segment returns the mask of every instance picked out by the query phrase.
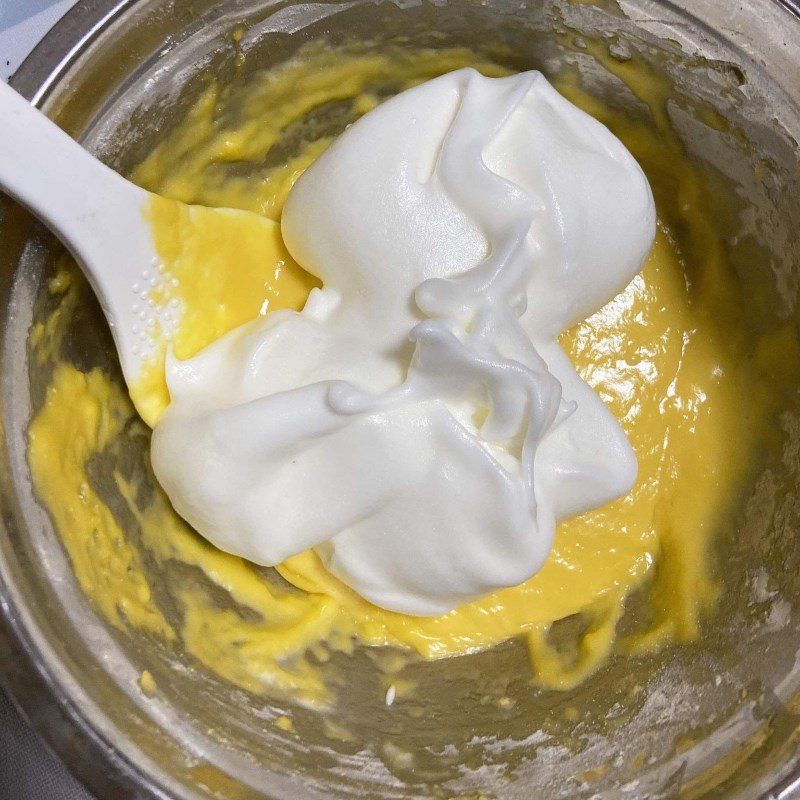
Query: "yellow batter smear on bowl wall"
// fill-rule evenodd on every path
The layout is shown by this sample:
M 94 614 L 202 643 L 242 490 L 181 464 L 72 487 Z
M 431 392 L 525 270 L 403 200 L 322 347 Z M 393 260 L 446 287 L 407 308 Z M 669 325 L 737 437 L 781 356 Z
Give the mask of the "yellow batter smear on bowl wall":
M 546 687 L 567 689 L 578 684 L 617 651 L 640 652 L 695 639 L 719 592 L 710 557 L 713 539 L 730 520 L 740 486 L 781 404 L 783 387 L 795 385 L 800 353 L 791 327 L 757 333 L 741 323 L 747 305 L 711 219 L 704 180 L 682 151 L 662 110 L 666 95 L 655 79 L 631 75 L 632 90 L 652 106 L 652 122 L 630 120 L 587 97 L 567 72 L 554 81 L 567 96 L 605 122 L 627 145 L 651 177 L 659 213 L 659 234 L 642 274 L 606 307 L 563 337 L 564 345 L 582 376 L 604 398 L 624 428 L 639 459 L 639 479 L 628 497 L 559 525 L 552 555 L 541 572 L 522 585 L 496 593 L 437 618 L 411 617 L 375 608 L 325 571 L 312 551 L 296 556 L 279 567 L 280 576 L 213 548 L 175 514 L 140 455 L 133 468 L 125 455 L 134 440 L 148 434 L 118 381 L 96 369 L 85 374 L 67 362 L 57 363 L 44 403 L 31 424 L 29 458 L 36 491 L 52 515 L 84 591 L 114 626 L 135 626 L 180 643 L 192 656 L 218 675 L 254 693 L 277 686 L 312 701 L 325 700 L 325 687 L 304 654 L 320 645 L 348 650 L 356 643 L 403 648 L 426 659 L 466 654 L 521 635 L 528 643 L 534 680 Z M 256 211 L 269 221 L 263 238 L 243 238 L 243 264 L 225 265 L 203 257 L 213 248 L 214 230 L 196 247 L 176 249 L 175 227 L 193 222 L 175 218 L 173 205 L 155 203 L 149 212 L 159 252 L 177 280 L 176 293 L 190 309 L 172 344 L 178 357 L 187 358 L 224 333 L 268 310 L 301 307 L 314 281 L 287 255 L 277 225 L 283 202 L 294 181 L 331 141 L 309 124 L 303 145 L 272 165 L 269 154 L 318 107 L 339 103 L 349 121 L 370 109 L 384 96 L 461 66 L 472 65 L 493 76 L 506 71 L 460 50 L 366 54 L 313 50 L 235 89 L 210 85 L 189 114 L 133 173 L 138 183 L 173 200 Z M 67 269 L 50 286 L 60 302 L 50 317 L 31 331 L 31 352 L 43 362 L 55 358 L 75 299 L 75 281 Z M 151 425 L 169 401 L 160 360 L 131 393 Z M 181 611 L 169 624 L 146 576 L 166 574 L 176 564 L 202 579 L 164 582 L 159 588 Z M 641 588 L 649 613 L 633 634 L 616 635 L 627 597 Z M 553 644 L 554 623 L 579 614 L 584 627 L 571 648 Z M 99 459 L 111 466 L 113 503 L 100 495 L 92 465 Z M 125 530 L 110 506 L 127 508 Z M 250 163 L 247 176 L 233 166 Z

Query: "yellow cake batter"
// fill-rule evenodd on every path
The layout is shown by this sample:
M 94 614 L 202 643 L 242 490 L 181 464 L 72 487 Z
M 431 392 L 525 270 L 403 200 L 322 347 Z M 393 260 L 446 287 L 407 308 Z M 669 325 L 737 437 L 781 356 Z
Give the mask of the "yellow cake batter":
M 556 75 L 555 84 L 572 100 L 609 125 L 639 160 L 653 184 L 659 215 L 658 237 L 644 270 L 621 295 L 561 339 L 580 373 L 608 404 L 628 435 L 639 461 L 639 479 L 628 497 L 559 525 L 552 554 L 542 571 L 530 580 L 432 619 L 406 616 L 373 607 L 326 572 L 312 551 L 289 559 L 278 571 L 299 592 L 245 561 L 216 550 L 176 516 L 145 464 L 115 472 L 117 497 L 136 522 L 136 537 L 127 536 L 93 483 L 86 464 L 100 451 L 120 465 L 129 439 L 145 431 L 123 387 L 98 370 L 85 374 L 66 362 L 56 363 L 45 403 L 31 424 L 29 456 L 36 491 L 51 513 L 85 592 L 114 626 L 135 626 L 181 644 L 199 661 L 224 678 L 255 692 L 280 686 L 310 700 L 323 700 L 326 691 L 304 654 L 321 646 L 350 649 L 354 642 L 402 647 L 429 659 L 472 652 L 516 636 L 527 638 L 534 679 L 544 686 L 568 689 L 603 664 L 612 651 L 642 652 L 698 637 L 700 622 L 719 594 L 710 552 L 714 537 L 729 521 L 739 489 L 782 404 L 785 387 L 797 385 L 798 346 L 791 327 L 757 334 L 741 323 L 746 303 L 709 214 L 704 179 L 687 159 L 669 128 L 664 87 L 630 63 L 614 68 L 652 111 L 652 122 L 633 121 L 606 108 L 581 92 L 574 74 Z M 309 49 L 298 58 L 233 90 L 211 85 L 186 118 L 134 173 L 133 179 L 150 190 L 181 201 L 254 210 L 273 222 L 257 238 L 242 234 L 242 260 L 229 268 L 212 260 L 217 232 L 201 225 L 197 247 L 177 248 L 176 226 L 190 224 L 165 200 L 149 210 L 159 252 L 180 283 L 176 290 L 191 309 L 173 343 L 177 356 L 186 358 L 227 331 L 270 309 L 301 308 L 314 281 L 293 262 L 281 242 L 278 222 L 283 202 L 294 180 L 330 143 L 311 132 L 295 156 L 263 172 L 254 167 L 245 178 L 234 164 L 261 164 L 274 146 L 310 112 L 326 103 L 344 103 L 352 120 L 375 105 L 379 97 L 464 65 L 474 65 L 490 76 L 506 72 L 463 51 L 360 54 Z M 57 359 L 66 324 L 78 300 L 74 271 L 65 268 L 51 283 L 51 292 L 61 298 L 56 311 L 31 332 L 32 353 L 43 362 Z M 180 620 L 167 621 L 144 572 L 145 559 L 163 566 L 176 561 L 202 569 L 205 580 L 161 587 L 181 608 Z M 169 402 L 160 362 L 131 393 L 150 425 Z M 645 591 L 647 612 L 635 632 L 620 639 L 615 632 L 627 599 L 636 588 Z M 552 642 L 553 623 L 580 614 L 580 634 L 568 645 Z M 233 602 L 219 603 L 220 588 Z

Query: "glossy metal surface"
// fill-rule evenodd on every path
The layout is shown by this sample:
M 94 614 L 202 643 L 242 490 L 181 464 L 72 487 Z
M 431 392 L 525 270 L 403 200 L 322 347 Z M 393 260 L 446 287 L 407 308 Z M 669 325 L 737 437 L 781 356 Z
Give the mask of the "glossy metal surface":
M 319 714 L 279 697 L 255 697 L 230 688 L 179 652 L 137 635 L 111 631 L 84 600 L 48 519 L 32 497 L 25 459 L 25 426 L 47 380 L 27 363 L 25 339 L 55 249 L 52 240 L 19 209 L 6 202 L 0 209 L 0 297 L 3 326 L 0 603 L 6 630 L 0 634 L 0 673 L 41 734 L 100 798 L 191 798 L 496 797 L 500 798 L 625 797 L 796 797 L 800 635 L 794 605 L 800 603 L 796 542 L 800 511 L 796 465 L 787 457 L 779 509 L 763 509 L 755 482 L 726 561 L 727 591 L 718 623 L 699 646 L 672 649 L 661 659 L 618 660 L 567 696 L 527 686 L 525 653 L 513 643 L 486 654 L 412 668 L 422 717 L 384 708 L 373 661 L 361 652 L 332 664 L 349 700 L 335 712 L 356 733 L 357 744 L 333 743 L 321 735 Z M 632 47 L 674 83 L 676 94 L 714 107 L 743 133 L 734 138 L 705 125 L 677 103 L 672 117 L 690 152 L 716 168 L 723 183 L 738 185 L 757 228 L 758 255 L 740 253 L 740 268 L 775 285 L 775 313 L 793 316 L 800 269 L 795 232 L 800 226 L 796 154 L 800 131 L 800 23 L 790 14 L 791 0 L 728 4 L 713 0 L 597 0 L 597 6 L 559 2 L 342 3 L 85 0 L 69 12 L 18 71 L 15 86 L 118 169 L 129 168 L 188 105 L 209 69 L 224 79 L 235 67 L 229 32 L 247 22 L 244 72 L 278 63 L 311 37 L 389 41 L 402 35 L 418 43 L 505 44 L 506 60 L 515 67 L 575 65 L 590 90 L 641 113 L 635 101 L 580 47 L 580 38 L 597 38 L 623 52 Z M 86 308 L 74 326 L 73 361 L 113 369 L 113 352 L 98 311 L 87 294 Z M 769 610 L 753 602 L 751 578 L 761 562 L 768 564 L 786 605 L 787 623 L 770 629 Z M 498 679 L 516 702 L 514 715 L 480 702 L 497 690 Z M 143 697 L 136 680 L 144 668 L 154 673 L 161 690 L 156 698 Z M 287 735 L 269 724 L 282 711 L 292 712 L 299 736 Z M 416 755 L 415 769 L 407 769 L 386 742 Z M 563 717 L 567 707 L 579 709 L 580 728 Z M 591 782 L 584 775 L 605 765 L 607 771 Z

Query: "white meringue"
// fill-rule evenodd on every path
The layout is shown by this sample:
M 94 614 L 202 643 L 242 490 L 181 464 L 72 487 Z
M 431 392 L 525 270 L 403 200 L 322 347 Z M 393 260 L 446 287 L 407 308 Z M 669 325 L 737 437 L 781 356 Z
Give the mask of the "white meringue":
M 166 374 L 172 402 L 153 431 L 153 468 L 178 512 L 217 547 L 269 566 L 314 546 L 329 570 L 380 607 L 416 615 L 437 615 L 493 590 L 520 583 L 541 569 L 550 550 L 557 520 L 602 504 L 629 491 L 637 473 L 635 456 L 615 419 L 573 368 L 556 341 L 560 332 L 599 309 L 638 273 L 654 239 L 656 210 L 647 180 L 632 156 L 605 127 L 560 96 L 537 71 L 494 80 L 467 68 L 437 78 L 386 101 L 349 128 L 300 178 L 288 197 L 281 222 L 285 242 L 294 259 L 323 282 L 300 312 L 278 311 L 242 326 L 186 361 L 169 360 Z

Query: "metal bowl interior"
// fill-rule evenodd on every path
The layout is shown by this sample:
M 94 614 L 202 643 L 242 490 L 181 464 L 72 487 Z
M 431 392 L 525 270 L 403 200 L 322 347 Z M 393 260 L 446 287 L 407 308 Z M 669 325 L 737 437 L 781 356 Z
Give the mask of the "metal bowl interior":
M 407 668 L 418 686 L 415 701 L 387 709 L 377 668 L 366 651 L 332 659 L 327 675 L 343 689 L 334 719 L 356 735 L 350 742 L 323 735 L 320 713 L 282 696 L 248 694 L 201 668 L 182 651 L 137 633 L 113 630 L 94 612 L 80 590 L 50 519 L 33 497 L 26 457 L 26 428 L 50 377 L 28 361 L 27 330 L 45 308 L 44 288 L 60 249 L 50 235 L 9 202 L 0 208 L 0 291 L 3 308 L 3 528 L 0 532 L 0 602 L 9 635 L 0 640 L 0 670 L 43 734 L 100 797 L 253 798 L 436 797 L 717 797 L 793 796 L 800 704 L 800 580 L 797 540 L 800 505 L 800 415 L 785 414 L 779 423 L 785 456 L 777 463 L 754 465 L 751 483 L 720 549 L 726 590 L 720 609 L 699 643 L 671 648 L 654 658 L 616 658 L 576 690 L 555 693 L 530 686 L 525 649 L 513 642 L 481 654 Z M 16 75 L 17 86 L 95 153 L 124 173 L 186 112 L 209 73 L 231 82 L 285 60 L 310 40 L 427 46 L 464 45 L 486 53 L 513 68 L 538 68 L 550 74 L 572 64 L 587 90 L 635 115 L 645 114 L 640 103 L 585 47 L 597 41 L 616 59 L 635 58 L 666 78 L 675 90 L 669 113 L 688 153 L 708 167 L 729 202 L 719 208 L 719 223 L 731 231 L 729 257 L 745 280 L 764 288 L 770 318 L 796 318 L 800 268 L 797 143 L 800 138 L 800 22 L 775 1 L 755 0 L 731 11 L 718 2 L 584 1 L 404 3 L 359 0 L 325 3 L 139 0 L 79 2 Z M 111 338 L 90 291 L 73 323 L 69 356 L 79 367 L 100 366 L 118 376 Z M 141 693 L 137 679 L 146 668 L 160 687 L 153 698 Z M 294 719 L 296 735 L 270 724 L 285 712 Z M 499 693 L 514 698 L 513 710 L 484 702 Z M 230 33 L 241 25 L 247 33 L 235 47 Z

